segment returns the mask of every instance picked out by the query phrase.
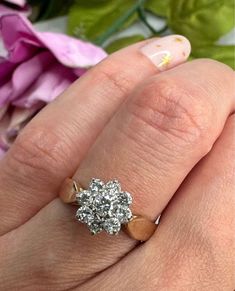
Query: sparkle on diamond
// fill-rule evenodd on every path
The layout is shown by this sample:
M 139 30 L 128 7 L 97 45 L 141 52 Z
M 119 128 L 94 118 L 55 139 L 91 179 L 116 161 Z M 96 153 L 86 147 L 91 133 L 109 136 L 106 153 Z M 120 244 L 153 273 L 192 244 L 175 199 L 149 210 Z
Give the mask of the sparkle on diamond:
M 121 191 L 121 187 L 120 183 L 116 180 L 112 180 L 106 183 L 106 184 L 99 179 L 95 179 L 93 178 L 90 183 L 88 189 L 77 193 L 76 198 L 78 203 L 80 207 L 77 211 L 76 216 L 77 220 L 87 225 L 92 234 L 96 234 L 104 230 L 110 234 L 117 234 L 121 228 L 121 224 L 129 222 L 132 218 L 132 213 L 129 207 L 132 203 L 132 199 L 131 194 L 127 192 Z

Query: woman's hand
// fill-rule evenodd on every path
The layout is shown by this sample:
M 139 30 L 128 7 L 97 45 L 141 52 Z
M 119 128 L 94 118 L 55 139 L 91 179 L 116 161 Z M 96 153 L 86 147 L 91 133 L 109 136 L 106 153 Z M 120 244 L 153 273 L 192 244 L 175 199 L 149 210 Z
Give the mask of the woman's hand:
M 189 53 L 189 43 L 179 35 L 166 38 L 143 42 L 117 52 L 92 69 L 76 82 L 58 99 L 42 111 L 29 123 L 0 164 L 0 290 L 156 290 L 233 290 L 235 286 L 234 273 L 235 239 L 234 235 L 235 187 L 235 119 L 234 72 L 223 64 L 208 60 L 198 60 L 183 64 Z M 153 221 L 163 212 L 157 232 L 145 243 L 140 245 L 124 233 L 114 236 L 109 236 L 103 233 L 92 237 L 86 227 L 76 222 L 74 218 L 76 209 L 62 204 L 57 197 L 63 179 L 73 176 L 86 185 L 92 176 L 107 180 L 118 177 L 125 189 L 133 194 L 133 212 L 146 216 Z

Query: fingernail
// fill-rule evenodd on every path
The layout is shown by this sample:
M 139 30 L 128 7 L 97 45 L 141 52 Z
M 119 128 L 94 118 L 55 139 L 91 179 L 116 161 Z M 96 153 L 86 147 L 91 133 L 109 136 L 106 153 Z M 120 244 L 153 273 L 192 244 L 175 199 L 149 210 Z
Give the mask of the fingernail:
M 164 37 L 154 40 L 150 41 L 147 45 L 144 46 L 140 49 L 141 53 L 151 60 L 152 63 L 161 71 L 171 68 L 185 61 L 188 57 L 191 51 L 191 46 L 189 40 L 184 37 L 180 35 L 172 35 Z

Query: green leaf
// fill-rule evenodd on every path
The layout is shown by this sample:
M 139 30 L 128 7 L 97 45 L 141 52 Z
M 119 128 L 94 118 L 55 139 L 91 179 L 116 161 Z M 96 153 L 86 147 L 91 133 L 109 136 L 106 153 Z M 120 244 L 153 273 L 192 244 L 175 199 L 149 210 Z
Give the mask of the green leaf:
M 28 0 L 27 2 L 32 8 L 33 13 L 37 15 L 36 19 L 34 19 L 35 15 L 33 17 L 34 20 L 40 20 L 40 21 L 58 16 L 65 15 L 68 11 L 73 1 L 74 0 L 67 0 L 66 5 L 64 5 L 64 0 Z
M 67 14 L 69 10 L 69 8 L 72 4 L 73 0 L 68 0 L 66 1 L 66 5 L 63 4 L 65 4 L 63 0 L 49 0 L 47 1 L 46 1 L 48 6 L 47 7 L 45 12 L 42 16 L 41 19 L 46 19 Z
M 225 34 L 231 30 L 234 26 L 234 0 L 170 0 L 169 21 L 169 25 L 172 30 L 176 33 L 182 34 L 188 38 L 194 46 L 210 44 L 214 42 L 221 36 Z
M 104 0 L 100 1 L 96 0 L 76 0 L 74 4 L 71 8 L 69 13 L 68 22 L 68 33 L 75 36 L 88 40 L 95 42 L 121 17 L 129 10 L 134 6 L 137 5 L 137 2 L 133 0 Z M 137 19 L 137 13 L 132 13 L 117 30 L 121 30 L 128 26 L 132 23 Z
M 217 60 L 226 64 L 232 68 L 235 69 L 235 46 L 233 45 L 211 45 L 209 46 L 199 47 L 192 51 L 192 56 L 196 58 L 211 58 Z
M 155 14 L 162 17 L 167 17 L 169 6 L 170 0 L 147 0 L 145 4 L 145 8 L 154 14 Z
M 140 35 L 133 35 L 133 36 L 121 38 L 114 41 L 106 47 L 105 48 L 105 49 L 109 54 L 114 52 L 120 49 L 137 42 L 141 41 L 145 39 L 144 36 Z

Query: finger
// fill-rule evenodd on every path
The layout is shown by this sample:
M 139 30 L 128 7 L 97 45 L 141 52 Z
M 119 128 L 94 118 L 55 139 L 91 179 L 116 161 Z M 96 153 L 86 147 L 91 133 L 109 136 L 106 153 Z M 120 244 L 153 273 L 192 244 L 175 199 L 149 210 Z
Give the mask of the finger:
M 228 116 L 234 108 L 233 84 L 234 74 L 228 67 L 216 62 L 200 60 L 184 64 L 150 79 L 125 103 L 99 137 L 78 169 L 74 178 L 87 187 L 91 177 L 99 176 L 102 180 L 108 180 L 118 176 L 124 188 L 134 194 L 133 212 L 146 216 L 153 221 L 166 205 L 185 177 L 192 168 L 202 157 L 208 153 L 216 139 L 221 132 Z
M 13 228 L 25 221 L 56 195 L 59 186 L 65 177 L 71 175 L 100 131 L 126 97 L 140 81 L 159 71 L 145 56 L 152 56 L 153 52 L 166 53 L 174 58 L 169 67 L 185 60 L 190 53 L 190 46 L 187 40 L 181 36 L 181 43 L 175 41 L 176 36 L 170 36 L 165 38 L 151 41 L 143 55 L 140 51 L 146 42 L 139 43 L 112 55 L 92 69 L 70 87 L 67 91 L 32 120 L 16 141 L 12 148 L 0 164 L 0 210 L 1 220 L 0 233 Z M 161 64 L 160 69 L 166 68 L 160 62 L 159 56 L 153 58 L 155 65 Z
M 234 107 L 233 90 L 232 92 L 233 71 L 218 62 L 200 60 L 185 64 L 151 78 L 138 89 L 122 106 L 102 132 L 81 164 L 74 178 L 86 186 L 91 177 L 98 177 L 104 180 L 108 180 L 117 177 L 122 184 L 122 188 L 133 194 L 133 213 L 143 215 L 153 220 L 160 214 L 185 177 L 192 168 L 210 149 L 223 128 L 226 118 Z M 57 264 L 53 267 L 65 270 L 69 266 L 65 263 L 68 253 L 68 249 L 72 246 L 74 259 L 69 262 L 72 269 L 77 270 L 76 275 L 69 277 L 71 286 L 80 283 L 111 265 L 115 263 L 135 246 L 136 242 L 124 235 L 109 237 L 103 233 L 94 237 L 90 235 L 84 225 L 70 222 L 74 219 L 76 210 L 74 208 L 64 207 L 59 200 L 55 200 L 38 214 L 37 221 L 22 228 L 31 238 L 36 236 L 35 230 L 40 228 L 41 235 L 47 243 L 53 239 L 53 244 L 47 249 L 48 253 L 42 259 L 45 265 L 50 264 L 48 257 L 52 256 L 57 258 Z M 64 250 L 60 247 L 59 242 L 63 237 L 63 243 L 68 247 Z M 58 276 L 56 279 L 58 284 L 63 284 L 62 278 Z M 52 209 L 57 209 L 51 217 Z
M 152 243 L 161 247 L 159 251 L 167 252 L 167 260 L 171 259 L 172 266 L 171 271 L 174 275 L 174 277 L 178 277 L 179 273 L 184 274 L 184 279 L 180 278 L 178 284 L 183 290 L 183 284 L 187 283 L 193 286 L 201 286 L 208 290 L 233 290 L 235 283 L 234 271 L 235 257 L 235 239 L 234 230 L 235 222 L 234 218 L 235 208 L 235 127 L 235 115 L 233 114 L 228 120 L 225 128 L 222 134 L 207 157 L 203 159 L 191 173 L 177 193 L 164 214 L 158 232 Z
M 82 285 L 82 290 L 115 290 L 118 285 L 118 290 L 194 290 L 194 285 L 199 290 L 233 290 L 235 285 L 234 271 L 235 243 L 234 228 L 235 194 L 235 115 L 232 115 L 227 121 L 225 129 L 211 151 L 192 171 L 178 191 L 164 213 L 159 225 L 157 233 L 147 242 L 135 250 L 118 263 L 88 282 Z

